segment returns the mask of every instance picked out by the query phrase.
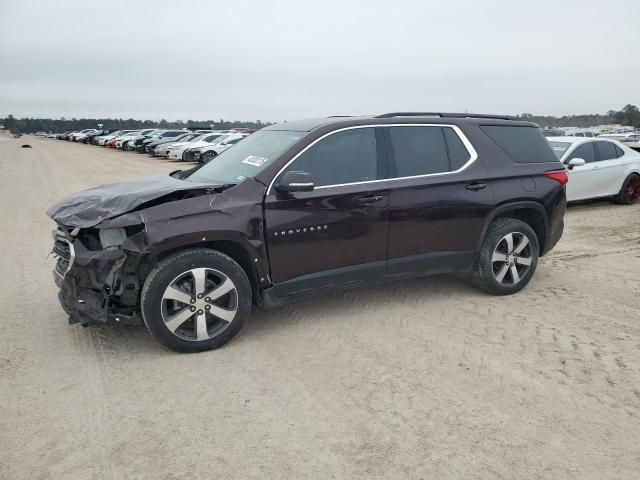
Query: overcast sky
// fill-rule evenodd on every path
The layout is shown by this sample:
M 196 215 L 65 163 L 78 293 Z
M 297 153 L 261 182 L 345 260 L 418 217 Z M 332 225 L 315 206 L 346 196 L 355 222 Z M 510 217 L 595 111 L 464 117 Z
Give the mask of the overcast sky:
M 640 0 L 569 0 L 523 1 L 501 0 L 366 0 L 281 1 L 275 0 L 173 1 L 0 0 L 0 116 L 93 117 L 182 120 L 218 119 L 271 121 L 338 114 L 364 114 L 403 110 L 554 114 L 604 113 L 629 103 L 640 104 Z

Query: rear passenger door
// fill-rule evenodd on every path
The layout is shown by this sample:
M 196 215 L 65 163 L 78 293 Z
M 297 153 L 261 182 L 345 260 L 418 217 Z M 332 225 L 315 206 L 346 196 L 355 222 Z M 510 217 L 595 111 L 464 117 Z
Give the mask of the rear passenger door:
M 472 146 L 457 127 L 445 125 L 398 125 L 384 128 L 390 170 L 388 272 L 392 274 L 413 271 L 448 271 L 464 269 L 470 265 L 487 216 L 493 204 L 493 194 L 487 179 L 487 173 Z
M 596 148 L 599 182 L 598 190 L 600 196 L 612 195 L 617 194 L 623 181 L 626 168 L 623 158 L 624 152 L 612 142 L 604 140 L 594 141 Z

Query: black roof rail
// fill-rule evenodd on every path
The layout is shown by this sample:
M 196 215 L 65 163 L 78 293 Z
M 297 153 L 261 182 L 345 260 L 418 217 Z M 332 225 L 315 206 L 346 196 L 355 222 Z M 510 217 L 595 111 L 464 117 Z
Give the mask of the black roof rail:
M 503 115 L 480 114 L 462 113 L 453 113 L 431 112 L 393 112 L 379 115 L 373 118 L 383 118 L 406 117 L 433 116 L 444 118 L 484 118 L 491 119 L 514 120 L 518 120 L 518 118 L 513 116 Z

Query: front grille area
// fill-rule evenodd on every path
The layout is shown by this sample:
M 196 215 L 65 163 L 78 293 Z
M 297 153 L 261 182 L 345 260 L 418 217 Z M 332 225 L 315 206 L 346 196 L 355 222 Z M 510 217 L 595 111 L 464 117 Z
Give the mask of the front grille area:
M 61 278 L 63 278 L 72 266 L 74 258 L 74 251 L 73 246 L 67 239 L 62 231 L 56 230 L 54 233 L 54 240 L 53 253 L 57 256 L 57 260 L 54 270 Z

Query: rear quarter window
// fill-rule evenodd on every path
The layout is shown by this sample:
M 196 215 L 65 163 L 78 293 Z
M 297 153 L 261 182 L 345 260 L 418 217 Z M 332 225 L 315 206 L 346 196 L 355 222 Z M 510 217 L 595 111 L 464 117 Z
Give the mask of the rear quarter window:
M 533 163 L 556 162 L 558 161 L 556 157 L 542 133 L 541 129 L 533 127 L 505 126 L 485 126 L 480 127 L 491 139 L 517 163 Z
M 597 146 L 599 154 L 597 159 L 601 161 L 607 160 L 614 159 L 618 157 L 615 146 L 612 142 L 602 141 L 597 141 Z
M 616 144 L 615 147 L 617 157 L 620 157 L 624 155 L 624 151 L 619 147 Z

